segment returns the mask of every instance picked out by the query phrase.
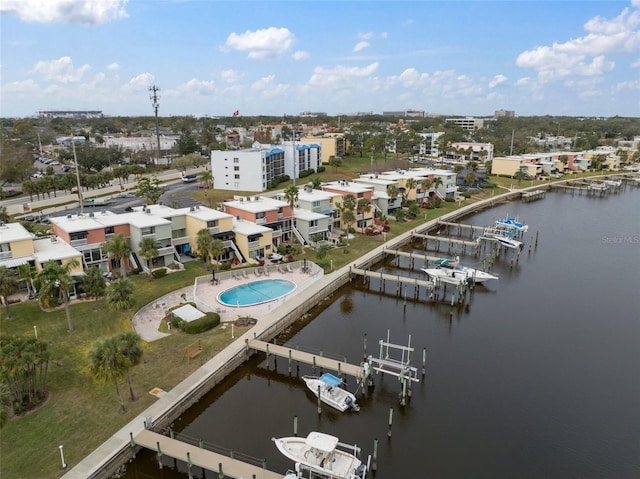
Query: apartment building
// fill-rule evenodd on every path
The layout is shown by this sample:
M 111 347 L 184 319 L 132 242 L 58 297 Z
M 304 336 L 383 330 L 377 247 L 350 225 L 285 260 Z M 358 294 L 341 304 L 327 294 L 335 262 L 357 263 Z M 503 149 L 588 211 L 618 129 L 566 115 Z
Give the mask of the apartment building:
M 456 142 L 451 144 L 451 150 L 447 152 L 447 157 L 451 151 L 452 155 L 462 156 L 464 160 L 470 161 L 474 161 L 482 163 L 493 160 L 494 151 L 493 144 L 489 143 L 463 142 Z
M 400 195 L 393 197 L 388 194 L 389 188 L 392 187 L 399 188 L 400 184 L 397 180 L 379 176 L 376 172 L 375 174 L 364 174 L 352 181 L 354 182 L 373 187 L 372 203 L 375 210 L 386 216 L 390 214 L 402 206 L 402 199 Z
M 249 261 L 256 261 L 267 256 L 275 250 L 274 245 L 273 230 L 268 227 L 264 226 L 243 219 L 233 218 L 233 230 L 235 237 L 235 242 L 241 254 Z
M 130 230 L 128 220 L 124 217 L 105 210 L 98 213 L 76 214 L 50 218 L 53 233 L 60 239 L 78 251 L 81 255 L 81 263 L 84 268 L 99 267 L 103 272 L 114 271 L 118 269 L 119 265 L 110 260 L 103 245 L 117 233 L 123 234 L 126 238 L 130 238 Z M 130 266 L 127 261 L 126 267 Z
M 457 125 L 467 131 L 472 132 L 477 130 L 483 128 L 484 124 L 484 120 L 472 117 L 465 117 L 463 118 L 451 118 L 445 119 L 445 123 L 452 123 Z
M 302 138 L 302 141 L 306 143 L 311 143 L 320 145 L 321 157 L 321 163 L 326 164 L 328 163 L 331 157 L 345 157 L 347 150 L 347 143 L 343 133 L 333 133 L 320 136 L 306 136 Z
M 342 220 L 339 209 L 345 196 L 352 195 L 357 201 L 364 198 L 371 202 L 371 207 L 369 211 L 360 213 L 354 212 L 356 215 L 356 223 L 352 226 L 359 229 L 363 229 L 371 225 L 375 216 L 375 208 L 373 205 L 373 200 L 374 190 L 373 186 L 367 185 L 346 180 L 327 183 L 322 185 L 323 191 L 337 194 L 338 196 L 332 198 L 332 203 L 336 209 L 334 215 L 334 228 L 338 228 L 343 231 L 346 231 L 347 226 Z
M 333 203 L 333 199 L 342 197 L 339 194 L 321 190 L 314 189 L 309 186 L 305 186 L 299 189 L 298 198 L 293 212 L 294 220 L 294 226 L 304 240 L 305 244 L 322 241 L 328 239 L 331 233 L 335 214 L 337 209 Z M 279 194 L 276 198 L 284 201 L 284 194 Z
M 236 220 L 244 220 L 251 223 L 269 228 L 273 231 L 272 235 L 273 245 L 277 248 L 280 244 L 292 241 L 292 235 L 296 234 L 293 224 L 293 208 L 286 202 L 278 199 L 257 195 L 244 197 L 240 196 L 234 198 L 234 200 L 223 202 L 225 212 L 236 218 Z
M 211 152 L 211 166 L 214 178 L 214 188 L 224 190 L 258 192 L 265 191 L 273 180 L 285 175 L 285 150 L 278 147 L 266 146 L 256 143 L 256 147 L 239 150 L 215 150 Z

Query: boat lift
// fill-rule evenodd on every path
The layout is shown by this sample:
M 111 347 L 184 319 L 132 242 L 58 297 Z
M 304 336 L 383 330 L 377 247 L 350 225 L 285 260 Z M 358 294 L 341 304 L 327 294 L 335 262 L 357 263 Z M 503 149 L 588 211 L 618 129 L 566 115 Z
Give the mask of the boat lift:
M 402 406 L 406 405 L 407 398 L 411 396 L 411 386 L 412 382 L 419 382 L 416 367 L 410 366 L 411 356 L 414 350 L 411 346 L 411 335 L 409 337 L 407 346 L 398 345 L 389 342 L 389 337 L 390 333 L 388 329 L 386 341 L 382 340 L 379 341 L 380 349 L 378 359 L 369 354 L 368 358 L 368 362 L 376 373 L 389 374 L 398 378 L 402 385 L 401 404 Z M 400 359 L 390 358 L 390 352 L 395 353 L 400 352 Z

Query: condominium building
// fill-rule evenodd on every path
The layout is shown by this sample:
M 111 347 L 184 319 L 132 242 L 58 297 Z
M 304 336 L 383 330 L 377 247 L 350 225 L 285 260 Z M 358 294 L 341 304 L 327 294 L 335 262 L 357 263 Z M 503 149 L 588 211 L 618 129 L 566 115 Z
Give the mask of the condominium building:
M 214 180 L 214 188 L 224 190 L 258 192 L 265 191 L 273 180 L 285 176 L 285 150 L 279 147 L 265 146 L 257 143 L 255 147 L 239 150 L 215 150 L 211 152 L 211 164 Z
M 293 208 L 286 202 L 278 199 L 257 195 L 244 197 L 239 196 L 232 200 L 223 203 L 225 212 L 233 216 L 238 220 L 242 220 L 269 228 L 274 231 L 271 236 L 273 244 L 277 247 L 282 243 L 292 241 L 292 235 L 296 234 L 293 227 Z
M 453 123 L 470 132 L 476 131 L 477 130 L 483 128 L 484 124 L 484 120 L 472 117 L 466 117 L 462 118 L 451 118 L 445 119 L 445 123 Z

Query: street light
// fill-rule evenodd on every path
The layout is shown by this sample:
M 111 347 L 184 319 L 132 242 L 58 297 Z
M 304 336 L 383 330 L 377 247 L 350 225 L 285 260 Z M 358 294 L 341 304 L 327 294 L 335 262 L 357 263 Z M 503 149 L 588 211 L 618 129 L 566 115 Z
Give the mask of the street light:
M 61 457 L 62 469 L 66 469 L 67 468 L 67 464 L 65 462 L 63 450 L 64 445 L 60 445 L 59 448 Z

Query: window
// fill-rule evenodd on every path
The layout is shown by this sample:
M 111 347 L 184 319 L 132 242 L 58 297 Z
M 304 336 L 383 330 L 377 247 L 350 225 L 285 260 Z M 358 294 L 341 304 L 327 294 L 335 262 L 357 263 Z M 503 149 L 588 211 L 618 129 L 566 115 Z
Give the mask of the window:
M 208 228 L 217 227 L 218 225 L 218 220 L 211 220 L 207 222 L 207 226 Z
M 240 175 L 239 174 L 235 174 L 234 177 L 234 179 L 240 179 Z
M 239 158 L 233 158 L 233 162 L 235 163 L 239 163 Z
M 320 201 L 313 201 L 312 205 L 315 209 L 315 207 L 319 207 L 320 205 Z
M 113 234 L 114 232 L 114 227 L 112 226 L 107 226 L 109 227 L 105 227 L 105 234 Z
M 234 171 L 239 171 L 239 166 L 234 166 Z
M 141 235 L 150 235 L 155 233 L 155 227 L 146 227 L 141 229 Z
M 88 234 L 86 231 L 83 231 L 79 232 L 74 232 L 70 233 L 70 240 L 72 241 L 76 240 L 85 239 L 87 238 Z

